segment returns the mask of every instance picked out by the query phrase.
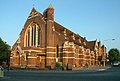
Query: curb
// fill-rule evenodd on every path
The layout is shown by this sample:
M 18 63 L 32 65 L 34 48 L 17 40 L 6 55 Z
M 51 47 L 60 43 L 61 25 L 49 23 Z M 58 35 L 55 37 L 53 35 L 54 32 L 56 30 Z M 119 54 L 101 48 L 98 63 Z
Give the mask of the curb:
M 72 69 L 75 71 L 77 70 L 84 71 L 103 71 L 108 69 L 112 67 L 106 66 L 108 67 L 97 67 L 85 68 L 76 68 Z
M 105 67 L 107 68 L 104 67 L 97 70 L 98 71 L 103 71 L 108 69 L 112 67 Z

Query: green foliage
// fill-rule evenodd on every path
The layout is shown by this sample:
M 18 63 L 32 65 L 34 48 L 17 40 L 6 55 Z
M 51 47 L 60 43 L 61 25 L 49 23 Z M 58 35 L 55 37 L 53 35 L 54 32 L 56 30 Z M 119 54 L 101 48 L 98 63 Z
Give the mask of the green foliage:
M 62 62 L 56 62 L 56 67 L 57 69 L 61 69 L 62 67 Z
M 10 54 L 10 47 L 7 43 L 6 45 L 6 41 L 5 43 L 0 37 L 0 64 L 3 62 L 7 62 L 8 57 Z
M 111 64 L 112 63 L 113 63 L 117 61 L 120 61 L 120 53 L 118 49 L 112 48 L 114 49 L 112 49 L 108 52 L 109 56 L 108 54 L 108 58 Z

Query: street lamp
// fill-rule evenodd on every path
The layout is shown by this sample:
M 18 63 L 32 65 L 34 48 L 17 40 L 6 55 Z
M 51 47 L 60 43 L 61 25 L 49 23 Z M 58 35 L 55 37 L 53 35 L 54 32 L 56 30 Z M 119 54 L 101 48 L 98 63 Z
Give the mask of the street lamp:
M 105 67 L 105 64 L 106 60 L 105 55 L 103 55 L 103 66 Z M 105 44 L 105 41 L 110 41 L 110 40 L 114 41 L 116 39 L 106 39 L 108 40 L 104 40 L 104 42 Z M 103 50 L 103 54 L 104 54 L 105 50 L 104 48 Z M 104 45 L 104 44 L 103 44 L 103 45 Z
M 105 41 L 114 40 L 116 39 L 106 39 L 108 40 L 103 40 Z

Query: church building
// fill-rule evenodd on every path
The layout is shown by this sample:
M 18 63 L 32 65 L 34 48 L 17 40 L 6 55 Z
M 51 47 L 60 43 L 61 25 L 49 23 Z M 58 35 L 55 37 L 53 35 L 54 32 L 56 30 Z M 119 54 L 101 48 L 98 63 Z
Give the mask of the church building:
M 68 67 L 66 66 L 71 65 L 72 68 L 76 67 L 81 68 L 85 67 L 86 65 L 90 67 L 97 65 L 102 65 L 106 60 L 106 47 L 103 45 L 101 45 L 100 41 L 96 40 L 90 41 L 86 40 L 86 38 L 79 35 L 71 31 L 54 20 L 54 9 L 52 5 L 50 4 L 49 6 L 42 14 L 37 11 L 33 6 L 33 8 L 26 21 L 19 35 L 19 37 L 18 39 L 12 47 L 10 59 L 10 67 L 13 68 L 32 68 L 43 69 L 48 68 L 55 69 L 56 67 L 56 62 L 57 62 L 61 63 L 63 67 Z

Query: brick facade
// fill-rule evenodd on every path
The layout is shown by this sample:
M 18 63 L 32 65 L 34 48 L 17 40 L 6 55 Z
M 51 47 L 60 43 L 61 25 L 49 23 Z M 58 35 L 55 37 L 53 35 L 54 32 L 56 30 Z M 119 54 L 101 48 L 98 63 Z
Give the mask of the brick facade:
M 92 66 L 97 65 L 101 65 L 103 60 L 106 59 L 106 48 L 103 46 L 101 46 L 100 42 L 96 40 L 94 41 L 87 41 L 86 39 L 75 33 L 74 33 L 61 25 L 54 21 L 54 9 L 51 4 L 42 14 L 36 11 L 35 8 L 33 8 L 30 14 L 27 19 L 27 20 L 22 30 L 18 39 L 13 46 L 12 49 L 10 60 L 10 66 L 13 67 L 17 67 L 34 68 L 38 68 L 43 69 L 47 67 L 51 67 L 49 68 L 54 69 L 56 68 L 56 62 L 61 62 L 63 66 L 66 66 L 71 63 L 72 67 L 79 67 L 81 68 L 86 66 L 86 63 L 89 67 Z

